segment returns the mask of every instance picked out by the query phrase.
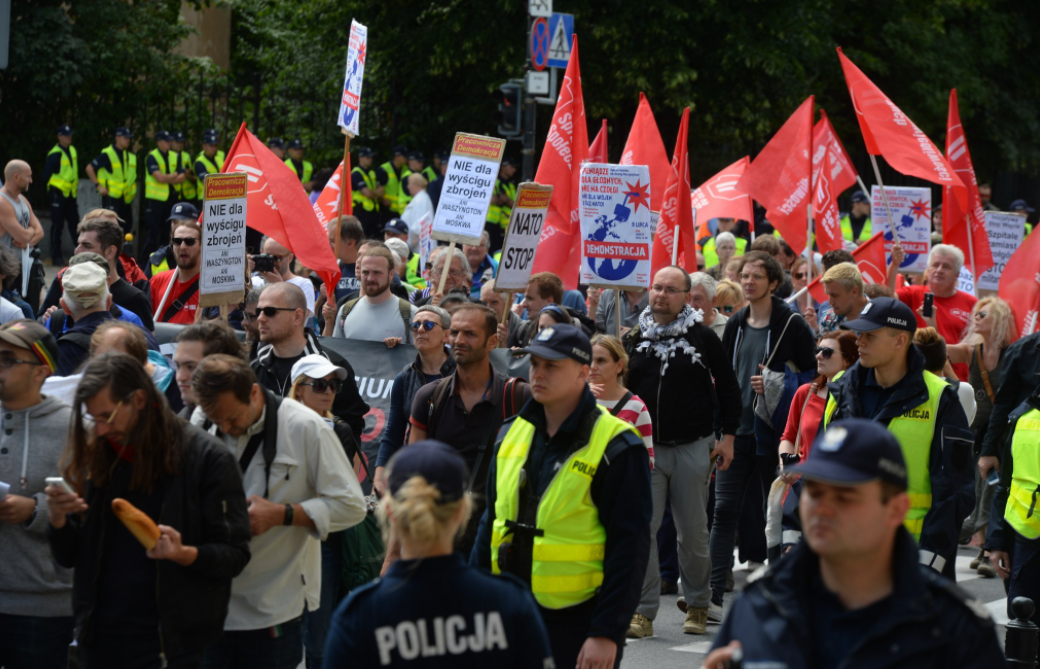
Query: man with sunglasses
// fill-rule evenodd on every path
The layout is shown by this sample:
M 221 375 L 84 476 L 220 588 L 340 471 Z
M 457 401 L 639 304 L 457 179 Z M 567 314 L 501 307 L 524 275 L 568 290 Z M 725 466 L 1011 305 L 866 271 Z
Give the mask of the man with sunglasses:
M 157 311 L 156 322 L 162 322 L 180 324 L 190 324 L 194 322 L 199 300 L 199 282 L 201 247 L 201 229 L 197 224 L 184 221 L 174 227 L 172 244 L 176 257 L 176 268 L 154 274 L 150 280 L 151 303 Z
M 160 272 L 177 267 L 176 250 L 171 242 L 164 244 L 151 254 L 145 264 L 144 270 L 148 278 Z M 166 222 L 170 226 L 171 238 L 173 234 L 173 229 L 183 222 L 197 223 L 200 216 L 199 210 L 191 202 L 179 202 L 172 206 L 170 215 Z

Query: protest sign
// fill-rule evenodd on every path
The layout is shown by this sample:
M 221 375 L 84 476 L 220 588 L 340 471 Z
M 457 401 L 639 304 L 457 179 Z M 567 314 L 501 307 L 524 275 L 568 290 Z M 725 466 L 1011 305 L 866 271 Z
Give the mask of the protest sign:
M 649 169 L 645 166 L 587 163 L 582 165 L 580 179 L 580 223 L 582 236 L 580 282 L 588 285 L 613 288 L 648 288 L 651 280 L 652 229 L 651 224 Z
M 201 274 L 199 286 L 199 307 L 223 306 L 241 301 L 246 287 L 246 252 L 245 243 L 248 178 L 247 172 L 208 175 L 204 182 L 204 200 L 201 241 Z
M 534 259 L 553 190 L 551 185 L 547 186 L 528 182 L 519 185 L 516 197 L 505 236 L 497 274 L 495 280 L 495 290 L 505 292 L 526 290 L 532 271 Z
M 445 177 L 445 183 L 433 223 L 432 234 L 433 239 L 451 242 L 479 245 L 505 146 L 505 139 L 457 133 Z
M 367 27 L 356 21 L 352 21 L 349 38 L 346 69 L 341 101 L 338 116 L 338 124 L 348 136 L 353 137 L 358 135 L 358 122 L 360 102 L 367 48 Z
M 901 271 L 923 273 L 927 268 L 927 258 L 931 248 L 931 219 L 932 211 L 931 192 L 930 188 L 910 187 L 884 187 L 891 208 L 894 226 L 906 256 L 900 266 Z M 884 245 L 887 263 L 891 263 L 892 234 L 884 201 L 879 187 L 875 184 L 872 188 L 872 202 L 871 217 L 873 230 L 884 231 Z
M 956 289 L 966 292 L 972 295 L 977 295 L 975 288 L 975 282 L 970 269 L 967 265 L 963 265 L 958 276 Z
M 420 257 L 419 264 L 420 276 L 425 280 L 429 281 L 430 267 L 430 258 L 437 245 L 436 241 L 431 237 L 433 221 L 428 212 L 419 219 L 419 249 Z
M 1006 265 L 1014 253 L 1022 244 L 1025 232 L 1026 217 L 1022 214 L 994 211 L 985 211 L 985 226 L 988 233 L 990 247 L 994 265 L 981 275 L 977 285 L 980 290 L 997 290 Z

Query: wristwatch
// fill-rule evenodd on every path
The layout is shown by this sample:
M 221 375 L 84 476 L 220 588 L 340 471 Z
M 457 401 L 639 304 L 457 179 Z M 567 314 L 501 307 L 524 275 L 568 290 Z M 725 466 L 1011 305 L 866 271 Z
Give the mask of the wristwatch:
M 293 523 L 294 513 L 294 509 L 292 505 L 287 503 L 283 506 L 285 506 L 285 514 L 284 518 L 283 525 L 287 526 L 291 526 Z

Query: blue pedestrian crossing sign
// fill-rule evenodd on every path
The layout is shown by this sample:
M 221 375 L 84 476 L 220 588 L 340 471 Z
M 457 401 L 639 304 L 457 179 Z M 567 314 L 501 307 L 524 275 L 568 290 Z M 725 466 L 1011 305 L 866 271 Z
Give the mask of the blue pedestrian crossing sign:
M 548 22 L 550 39 L 547 66 L 566 69 L 570 55 L 574 31 L 574 16 L 571 14 L 553 13 Z

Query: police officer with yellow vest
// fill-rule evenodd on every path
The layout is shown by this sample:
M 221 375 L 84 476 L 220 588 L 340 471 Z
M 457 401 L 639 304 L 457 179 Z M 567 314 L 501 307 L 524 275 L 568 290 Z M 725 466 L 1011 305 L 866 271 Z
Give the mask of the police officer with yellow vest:
M 881 297 L 866 305 L 858 318 L 841 324 L 841 328 L 856 332 L 860 358 L 843 376 L 828 385 L 830 393 L 824 412 L 824 428 L 839 419 L 862 418 L 885 424 L 900 443 L 908 470 L 910 506 L 904 525 L 920 545 L 920 562 L 953 579 L 960 526 L 974 506 L 973 436 L 955 390 L 941 378 L 925 371 L 924 357 L 911 342 L 917 322 L 911 309 L 897 299 Z
M 204 133 L 202 141 L 202 150 L 196 158 L 193 164 L 193 168 L 197 179 L 199 195 L 202 196 L 202 186 L 207 175 L 221 172 L 224 166 L 225 158 L 225 153 L 217 148 L 219 133 L 213 128 Z
M 185 136 L 181 131 L 171 132 L 171 155 L 176 157 L 178 170 L 183 169 L 185 174 L 184 182 L 175 187 L 178 201 L 187 201 L 197 205 L 197 190 L 196 179 L 190 154 L 184 150 Z
M 358 149 L 357 164 L 352 167 L 351 174 L 353 214 L 360 222 L 368 238 L 377 238 L 381 229 L 380 207 L 379 202 L 383 195 L 383 187 L 378 184 L 376 172 L 372 167 L 374 152 L 370 148 L 362 147 Z
M 840 223 L 844 239 L 849 242 L 859 245 L 869 240 L 872 235 L 871 212 L 871 204 L 869 196 L 861 190 L 856 190 L 851 197 L 851 211 L 840 219 Z
M 186 176 L 186 168 L 180 164 L 180 156 L 172 151 L 172 137 L 168 131 L 158 131 L 155 136 L 157 147 L 146 156 L 144 234 L 144 241 L 141 246 L 138 261 L 141 266 L 157 248 L 168 241 L 169 227 L 167 223 L 173 206 L 177 199 L 176 187 L 184 183 Z
M 118 127 L 115 131 L 113 143 L 102 150 L 101 154 L 85 167 L 85 171 L 88 177 L 96 187 L 98 192 L 102 197 L 102 206 L 116 213 L 125 232 L 130 232 L 133 226 L 133 218 L 131 205 L 137 193 L 137 155 L 129 148 L 133 137 L 127 127 Z
M 1011 603 L 1015 597 L 1027 597 L 1036 602 L 1040 601 L 1040 513 L 1037 502 L 1040 493 L 1040 386 L 1008 418 L 1009 431 L 1000 460 L 1000 478 L 994 494 L 985 546 L 990 552 L 990 560 L 997 573 L 1008 583 L 1008 615 L 1012 619 Z M 1031 619 L 1035 624 L 1040 617 L 1035 612 Z
M 405 193 L 402 184 L 403 170 L 407 169 L 406 165 L 408 152 L 405 146 L 399 145 L 394 147 L 391 160 L 383 164 L 376 170 L 377 182 L 384 190 L 381 202 L 381 212 L 384 221 L 398 217 L 403 213 L 406 203 L 403 197 Z
M 268 145 L 269 148 L 279 160 L 285 160 L 286 144 L 282 138 L 278 137 L 274 137 L 269 140 Z
M 313 188 L 312 175 L 313 177 L 313 167 L 312 163 L 303 159 L 303 153 L 304 147 L 301 139 L 297 138 L 292 140 L 288 143 L 288 148 L 289 158 L 285 159 L 285 164 L 290 167 L 300 180 L 304 187 L 305 191 L 309 194 Z
M 56 267 L 65 266 L 62 251 L 62 239 L 66 224 L 73 240 L 77 238 L 76 230 L 79 220 L 77 201 L 78 183 L 79 177 L 77 152 L 72 143 L 72 128 L 64 124 L 58 128 L 58 142 L 49 153 L 45 164 L 44 177 L 47 189 L 51 215 L 51 229 L 50 240 L 53 263 Z
M 625 636 L 639 597 L 649 554 L 649 526 L 652 510 L 649 455 L 635 428 L 600 408 L 587 384 L 592 351 L 588 338 L 576 326 L 560 324 L 543 329 L 523 352 L 530 354 L 530 385 L 533 396 L 516 417 L 502 426 L 488 475 L 487 503 L 471 558 L 471 564 L 518 577 L 530 587 L 546 627 L 557 667 L 619 667 Z
M 425 158 L 421 151 L 413 151 L 407 154 L 407 163 L 402 169 L 400 174 L 401 188 L 400 202 L 404 208 L 412 201 L 413 197 L 407 186 L 407 177 L 413 174 L 425 174 L 424 170 Z M 426 181 L 430 182 L 428 176 Z
M 517 186 L 512 180 L 518 168 L 511 158 L 503 158 L 500 168 L 499 176 L 496 180 L 490 205 L 486 220 L 486 228 L 490 236 L 490 251 L 496 251 L 501 249 L 504 239 L 504 232 L 510 220 L 512 207 L 516 196 Z

